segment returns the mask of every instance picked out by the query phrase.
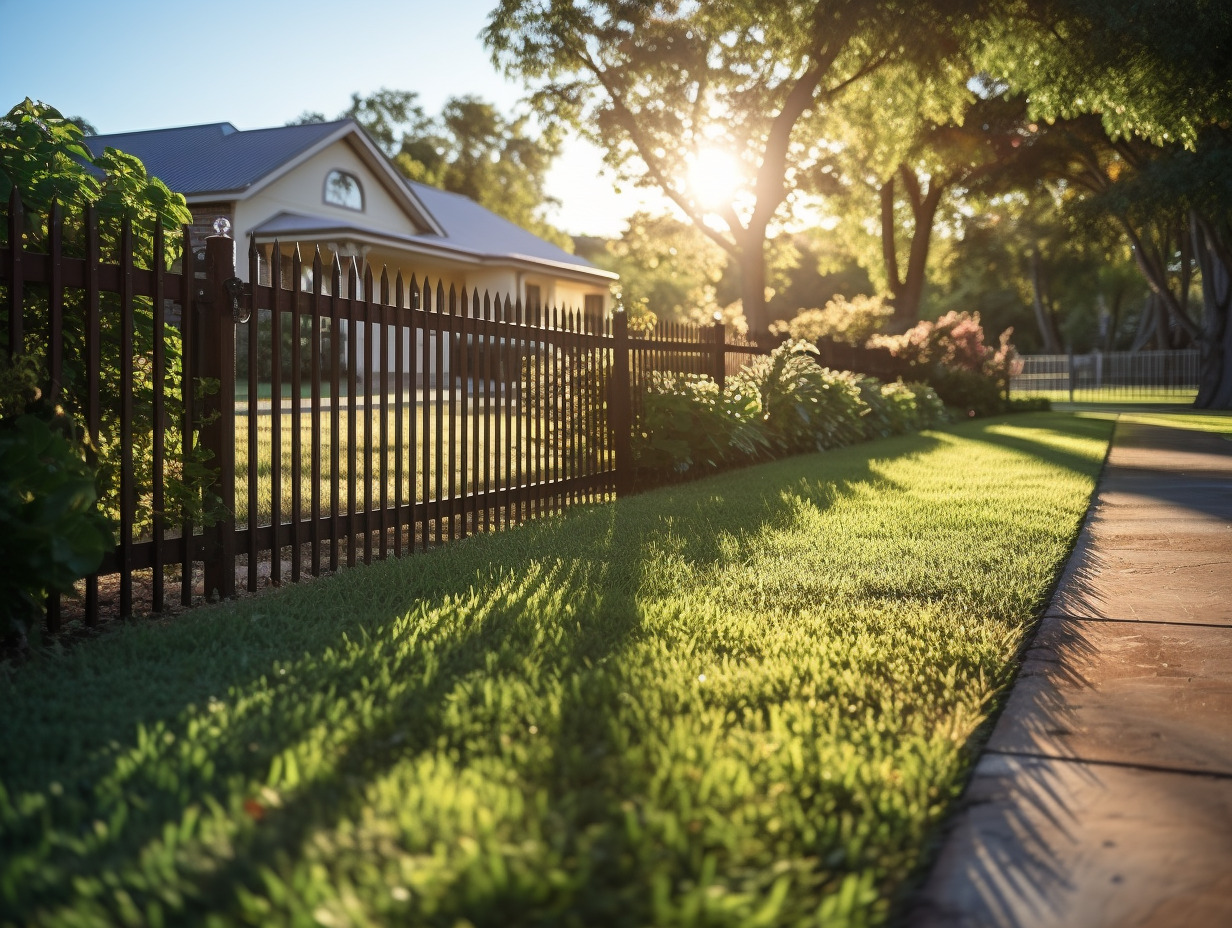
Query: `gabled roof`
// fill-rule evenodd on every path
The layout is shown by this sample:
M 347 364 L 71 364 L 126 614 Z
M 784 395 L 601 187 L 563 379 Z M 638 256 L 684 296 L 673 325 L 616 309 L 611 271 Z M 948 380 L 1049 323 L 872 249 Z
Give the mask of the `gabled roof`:
M 160 178 L 170 189 L 187 195 L 241 193 L 298 156 L 314 148 L 350 120 L 334 122 L 239 131 L 230 122 L 87 137 L 83 140 L 97 157 L 105 147 L 111 147 L 139 157 L 149 173 Z
M 466 197 L 404 179 L 355 122 L 350 118 L 332 122 L 241 131 L 226 123 L 94 136 L 84 140 L 96 156 L 109 146 L 139 157 L 149 173 L 192 201 L 245 199 L 327 146 L 345 138 L 401 204 L 422 234 L 408 236 L 358 222 L 289 212 L 278 213 L 251 231 L 263 239 L 344 231 L 485 263 L 503 259 L 519 264 L 542 265 L 591 278 L 615 279 L 617 275 L 600 269 L 587 260 L 567 252 L 495 214 Z

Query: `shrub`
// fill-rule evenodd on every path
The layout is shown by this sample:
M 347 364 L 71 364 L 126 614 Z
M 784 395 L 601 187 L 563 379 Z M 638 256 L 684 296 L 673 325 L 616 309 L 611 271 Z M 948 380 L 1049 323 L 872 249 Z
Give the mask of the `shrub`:
M 1000 383 L 989 376 L 975 371 L 937 366 L 931 373 L 930 382 L 944 403 L 969 415 L 978 416 L 996 415 L 1005 409 Z
M 707 376 L 653 373 L 633 436 L 634 455 L 643 483 L 793 453 L 826 449 L 926 427 L 945 421 L 945 405 L 930 387 L 917 384 L 883 384 L 872 377 L 822 368 L 814 361 L 815 348 L 804 342 L 788 342 L 766 357 L 756 359 L 728 381 L 725 390 Z
M 640 470 L 662 474 L 682 475 L 691 471 L 713 470 L 738 461 L 750 461 L 767 455 L 770 450 L 769 438 L 760 422 L 760 401 L 757 394 L 730 387 L 722 391 L 716 382 L 704 375 L 676 375 L 657 372 L 652 374 L 633 439 L 634 456 Z
M 64 255 L 79 258 L 86 254 L 86 206 L 92 206 L 99 217 L 99 245 L 104 262 L 117 262 L 122 252 L 121 220 L 130 220 L 135 265 L 141 268 L 170 267 L 181 255 L 180 226 L 192 219 L 183 198 L 146 173 L 139 159 L 109 147 L 97 158 L 84 146 L 82 131 L 50 106 L 26 99 L 0 118 L 0 206 L 16 188 L 25 209 L 24 244 L 29 250 L 45 250 L 50 236 L 48 213 L 53 201 L 61 206 Z M 192 449 L 187 469 L 180 466 L 184 456 L 179 421 L 183 412 L 182 342 L 178 328 L 166 322 L 156 331 L 153 303 L 149 297 L 136 297 L 128 309 L 132 314 L 133 478 L 138 489 L 132 527 L 138 536 L 152 524 L 153 440 L 155 431 L 162 429 L 167 467 L 163 473 L 164 511 L 170 521 L 208 522 L 212 508 L 201 497 L 213 480 L 201 449 Z M 123 317 L 120 296 L 109 292 L 99 296 L 99 339 L 102 347 L 97 396 L 101 410 L 101 430 L 91 454 L 104 510 L 118 518 L 121 459 L 120 398 L 123 393 L 119 349 Z M 84 290 L 69 287 L 64 294 L 60 402 L 70 416 L 83 420 L 91 398 Z M 47 290 L 33 285 L 23 291 L 24 353 L 41 359 L 49 355 L 51 334 Z M 151 356 L 156 338 L 164 344 L 163 418 L 156 422 L 153 412 L 156 385 Z M 0 325 L 9 313 L 7 288 L 0 286 Z M 18 243 L 8 241 L 8 222 L 0 222 L 0 246 L 16 247 Z M 155 253 L 155 228 L 166 232 L 161 253 Z M 199 394 L 207 385 L 196 384 Z
M 880 332 L 893 315 L 893 308 L 886 305 L 880 296 L 858 295 L 849 301 L 843 295 L 837 295 L 821 309 L 804 309 L 788 322 L 778 322 L 771 327 L 775 334 L 788 333 L 792 339 L 802 339 L 815 343 L 825 339 L 855 347 L 863 346 L 871 337 Z
M 94 472 L 86 462 L 77 426 L 61 409 L 49 406 L 37 387 L 39 374 L 32 362 L 23 359 L 14 365 L 0 364 L 0 522 L 5 528 L 0 534 L 0 641 L 13 635 L 23 639 L 30 628 L 37 626 L 48 592 L 73 593 L 73 583 L 97 569 L 111 540 L 111 525 L 100 512 Z
M 857 442 L 865 438 L 860 421 L 866 407 L 851 376 L 819 366 L 814 359 L 818 349 L 806 341 L 790 340 L 774 350 L 769 356 L 756 358 L 731 379 L 731 386 L 743 393 L 755 393 L 760 397 L 761 415 L 777 454 L 786 454 L 837 447 Z
M 997 349 L 987 345 L 978 313 L 949 312 L 934 322 L 921 321 L 905 333 L 894 336 L 877 335 L 870 339 L 869 346 L 887 348 L 895 357 L 905 360 L 919 370 L 946 403 L 976 415 L 993 415 L 1006 409 L 1000 393 L 1016 362 L 1016 353 L 1010 341 L 1013 329 L 1001 333 Z
M 945 404 L 931 386 L 918 383 L 909 384 L 898 382 L 880 385 L 881 400 L 893 435 L 928 428 L 945 423 L 948 419 Z

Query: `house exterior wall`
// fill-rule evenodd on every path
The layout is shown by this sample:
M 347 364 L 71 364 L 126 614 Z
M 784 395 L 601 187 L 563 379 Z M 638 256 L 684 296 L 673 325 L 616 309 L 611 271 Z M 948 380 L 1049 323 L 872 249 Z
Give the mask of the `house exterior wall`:
M 241 235 L 280 212 L 289 211 L 336 219 L 406 235 L 416 234 L 424 230 L 417 228 L 379 179 L 362 161 L 344 138 L 328 147 L 250 197 L 235 204 L 234 229 Z M 364 196 L 364 210 L 358 211 L 327 203 L 324 199 L 325 180 L 330 171 L 336 169 L 353 175 L 360 181 Z

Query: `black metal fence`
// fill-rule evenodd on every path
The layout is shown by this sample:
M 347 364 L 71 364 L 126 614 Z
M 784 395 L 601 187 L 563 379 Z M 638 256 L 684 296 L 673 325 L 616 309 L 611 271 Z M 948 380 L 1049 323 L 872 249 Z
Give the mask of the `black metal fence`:
M 528 308 L 515 301 L 366 270 L 363 277 L 313 256 L 307 276 L 297 249 L 289 275 L 267 273 L 255 248 L 248 255 L 248 284 L 236 276 L 233 240 L 217 234 L 183 260 L 173 260 L 190 232 L 141 234 L 128 223 L 106 230 L 89 211 L 65 234 L 62 215 L 27 218 L 15 193 L 4 218 L 7 237 L 0 254 L 0 302 L 8 357 L 36 357 L 51 395 L 81 420 L 104 486 L 103 505 L 115 519 L 116 543 L 97 573 L 83 581 L 80 601 L 48 604 L 49 629 L 78 613 L 86 624 L 249 590 L 427 548 L 627 491 L 633 483 L 629 439 L 644 381 L 656 370 L 710 374 L 720 381 L 759 349 L 714 327 L 667 325 L 631 338 L 623 313 L 605 318 L 573 310 Z

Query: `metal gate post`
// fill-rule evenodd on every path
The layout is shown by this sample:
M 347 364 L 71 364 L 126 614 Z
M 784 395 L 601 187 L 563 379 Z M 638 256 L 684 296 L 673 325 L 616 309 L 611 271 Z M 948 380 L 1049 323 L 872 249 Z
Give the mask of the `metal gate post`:
M 217 484 L 212 488 L 221 508 L 221 519 L 204 531 L 204 586 L 207 599 L 234 597 L 236 590 L 235 561 L 236 550 L 235 537 L 235 317 L 230 282 L 235 280 L 235 242 L 228 234 L 230 224 L 225 219 L 214 221 L 215 234 L 206 238 L 206 279 L 197 282 L 196 295 L 201 366 L 199 372 L 208 385 L 202 403 L 201 447 L 211 454 L 206 464 L 217 470 Z

